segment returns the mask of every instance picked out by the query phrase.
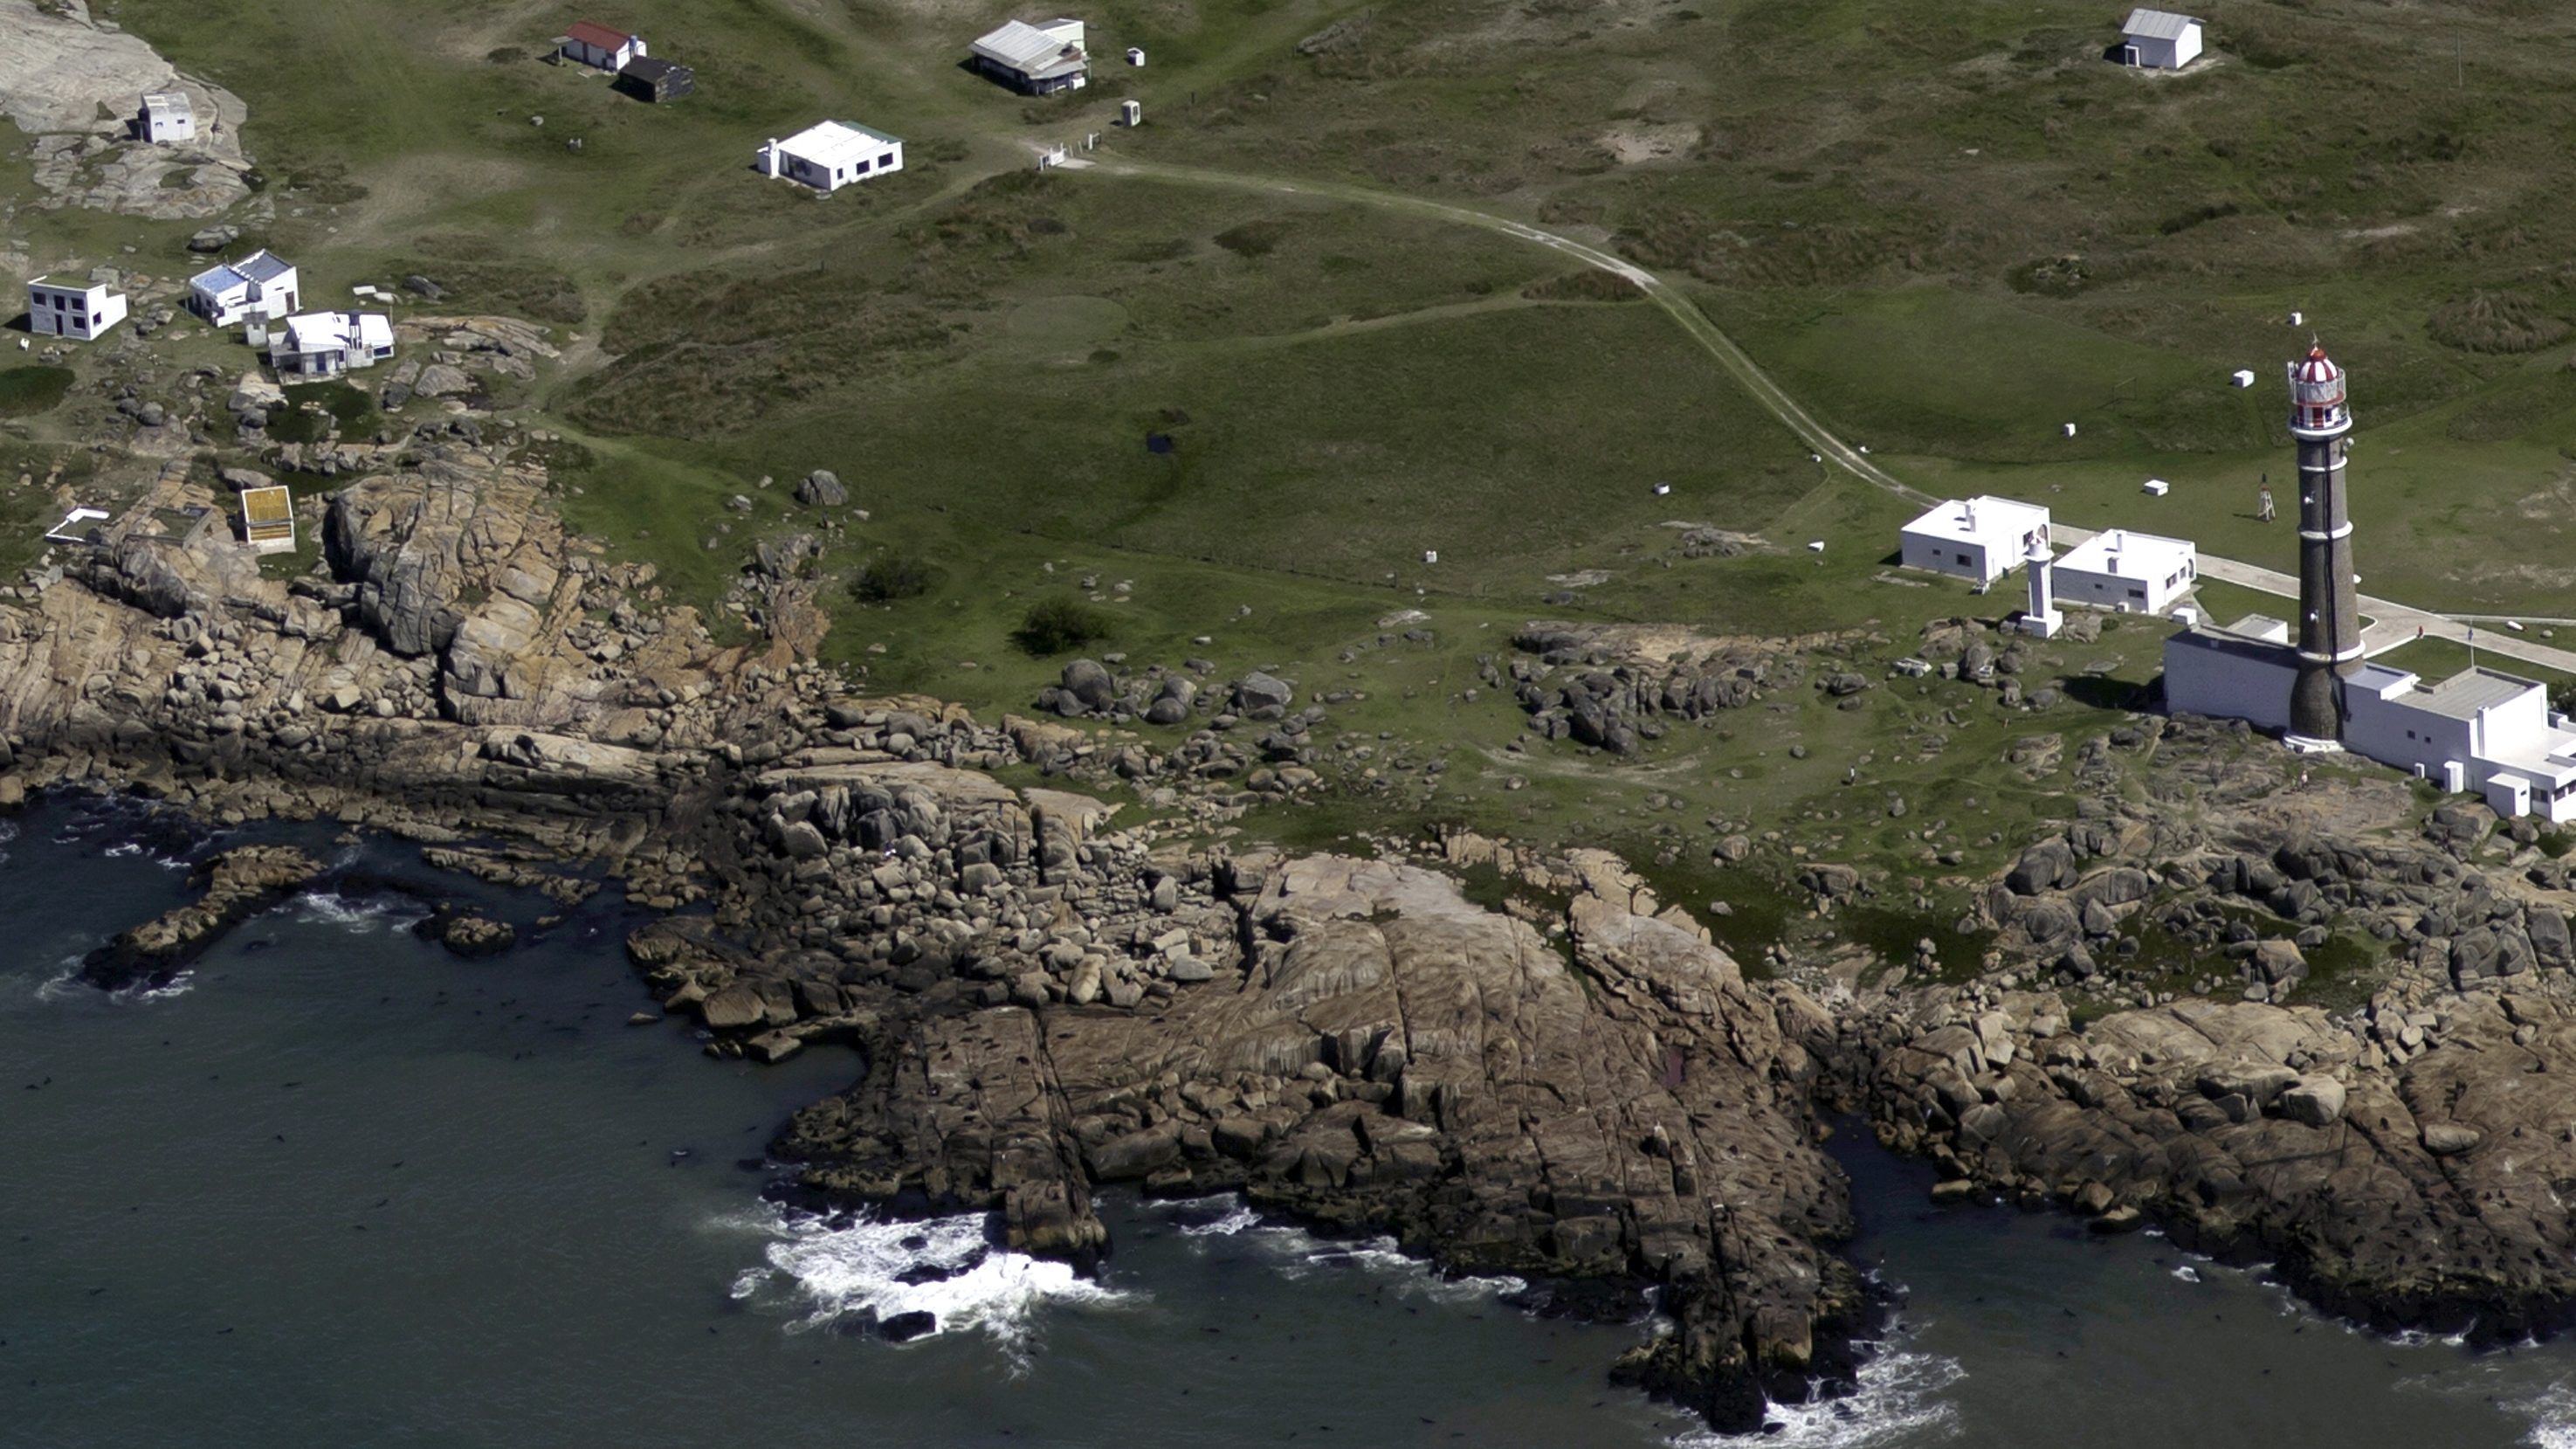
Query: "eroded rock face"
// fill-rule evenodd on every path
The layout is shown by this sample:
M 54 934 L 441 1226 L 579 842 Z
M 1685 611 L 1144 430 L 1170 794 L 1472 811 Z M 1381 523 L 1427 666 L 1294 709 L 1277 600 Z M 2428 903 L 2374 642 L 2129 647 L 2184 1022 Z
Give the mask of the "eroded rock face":
M 1812 1002 L 1784 1006 L 1747 986 L 1736 966 L 1692 928 L 1638 914 L 1635 881 L 1602 867 L 1574 913 L 1575 950 L 1596 984 L 1588 993 L 1568 956 L 1527 923 L 1468 904 L 1451 878 L 1413 866 L 1318 856 L 1239 874 L 1230 913 L 1242 944 L 1166 966 L 1147 1009 L 1111 996 L 1127 965 L 1068 947 L 1056 1000 L 1046 971 L 983 958 L 971 971 L 1013 984 L 997 1004 L 896 1025 L 870 1049 L 887 1063 L 858 1090 L 802 1114 L 784 1145 L 814 1162 L 810 1184 L 880 1198 L 1003 1210 L 1015 1240 L 1085 1255 L 1103 1242 L 1087 1183 L 1132 1180 L 1157 1193 L 1244 1190 L 1254 1202 L 1337 1228 L 1382 1230 L 1460 1270 L 1661 1284 L 1681 1329 L 1622 1370 L 1734 1427 L 1757 1423 L 1764 1374 L 1809 1370 L 1816 1340 L 1860 1311 L 1859 1281 L 1832 1248 L 1851 1229 L 1846 1182 L 1816 1143 L 1806 1092 L 1814 1066 L 1794 1035 L 1831 1028 Z

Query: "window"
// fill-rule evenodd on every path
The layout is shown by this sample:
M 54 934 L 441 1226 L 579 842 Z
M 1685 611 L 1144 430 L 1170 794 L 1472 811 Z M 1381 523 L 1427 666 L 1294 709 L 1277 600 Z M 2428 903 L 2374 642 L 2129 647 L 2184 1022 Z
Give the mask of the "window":
M 1957 555 L 1957 562 L 1959 566 L 1966 567 L 1972 566 L 1972 561 L 1969 554 L 1962 552 Z

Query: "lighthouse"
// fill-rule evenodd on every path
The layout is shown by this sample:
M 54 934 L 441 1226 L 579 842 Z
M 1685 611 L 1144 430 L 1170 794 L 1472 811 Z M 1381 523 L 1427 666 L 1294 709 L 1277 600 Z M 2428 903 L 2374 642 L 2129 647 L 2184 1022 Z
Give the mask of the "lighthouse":
M 2044 528 L 2029 533 L 2025 555 L 2025 566 L 2028 588 L 2028 604 L 2021 624 L 2025 631 L 2041 638 L 2053 638 L 2063 628 L 2063 614 L 2055 607 L 2052 577 L 2053 557 Z
M 2330 745 L 2342 741 L 2345 710 L 2342 682 L 2360 667 L 2362 656 L 2345 473 L 2350 422 L 2346 375 L 2315 345 L 2306 357 L 2287 366 L 2291 403 L 2290 429 L 2298 448 L 2301 585 L 2296 668 L 2289 709 L 2289 734 L 2295 744 Z

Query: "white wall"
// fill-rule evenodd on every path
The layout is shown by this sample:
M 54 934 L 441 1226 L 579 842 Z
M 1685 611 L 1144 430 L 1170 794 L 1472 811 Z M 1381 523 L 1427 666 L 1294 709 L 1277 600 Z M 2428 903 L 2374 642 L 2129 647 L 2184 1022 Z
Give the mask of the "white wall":
M 2005 568 L 1990 568 L 1994 555 L 1985 544 L 1908 531 L 1901 535 L 1901 559 L 1906 566 L 1922 568 L 1978 582 L 1987 582 L 2004 572 Z
M 2385 702 L 2365 690 L 2347 690 L 2346 746 L 2379 762 L 2408 772 L 2421 765 L 2429 779 L 2440 782 L 2445 763 L 2458 761 L 2469 769 L 2473 784 L 2480 778 L 2473 759 L 2470 722 L 2420 709 L 2407 703 L 2412 688 Z
M 2165 691 L 2169 712 L 2244 719 L 2260 730 L 2288 730 L 2291 685 L 2296 672 L 2290 651 L 2283 649 L 2277 659 L 2253 657 L 2187 642 L 2189 635 L 2175 635 L 2165 650 Z

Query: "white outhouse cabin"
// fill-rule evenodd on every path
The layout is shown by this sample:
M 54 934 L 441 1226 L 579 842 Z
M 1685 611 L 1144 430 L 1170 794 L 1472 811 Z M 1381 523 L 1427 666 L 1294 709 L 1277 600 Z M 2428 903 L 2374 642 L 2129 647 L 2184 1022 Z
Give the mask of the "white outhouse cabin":
M 852 182 L 903 168 L 903 141 L 868 127 L 828 119 L 786 139 L 767 141 L 758 151 L 757 164 L 762 175 L 792 180 L 826 193 Z
M 107 283 L 45 276 L 28 283 L 30 331 L 37 336 L 57 336 L 87 341 L 93 339 L 127 316 L 127 298 Z
M 2052 568 L 2057 602 L 2131 613 L 2159 613 L 2193 587 L 2196 577 L 2196 547 L 2188 541 L 2114 528 L 2098 533 L 2057 560 Z
M 167 144 L 193 141 L 196 132 L 192 101 L 184 92 L 146 93 L 142 96 L 137 128 L 140 138 L 150 143 Z
M 1900 560 L 1905 566 L 1930 570 L 1983 584 L 1992 582 L 2022 562 L 2035 539 L 2045 545 L 2051 518 L 2047 508 L 1989 496 L 1943 502 L 1906 525 L 1900 537 Z
M 2123 40 L 2116 53 L 2121 64 L 2152 69 L 2181 69 L 2202 52 L 2204 22 L 2198 18 L 2146 8 L 2133 9 L 2123 26 Z

